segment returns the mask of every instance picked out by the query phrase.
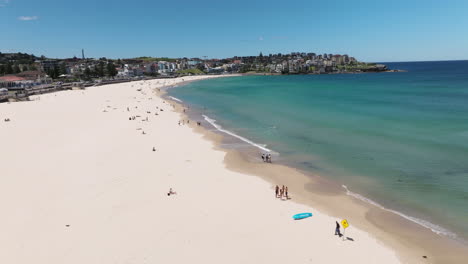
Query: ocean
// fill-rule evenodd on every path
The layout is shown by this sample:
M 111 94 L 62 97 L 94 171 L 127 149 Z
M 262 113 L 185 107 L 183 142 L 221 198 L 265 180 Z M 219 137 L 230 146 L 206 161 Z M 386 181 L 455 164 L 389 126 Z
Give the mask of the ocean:
M 437 233 L 466 241 L 468 237 L 468 61 L 440 61 L 436 62 L 416 62 L 384 63 L 392 69 L 402 69 L 408 72 L 353 74 L 260 76 L 228 77 L 195 82 L 169 90 L 169 95 L 181 100 L 223 132 L 228 133 L 245 143 L 258 147 L 260 151 L 272 150 L 276 161 L 329 178 L 348 189 L 348 194 L 385 208 L 422 225 Z

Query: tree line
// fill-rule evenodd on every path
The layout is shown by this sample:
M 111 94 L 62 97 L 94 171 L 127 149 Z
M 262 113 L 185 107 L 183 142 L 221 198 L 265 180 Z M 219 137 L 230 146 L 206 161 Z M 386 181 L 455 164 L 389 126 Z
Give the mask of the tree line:
M 83 73 L 83 77 L 86 79 L 90 79 L 94 77 L 106 77 L 104 76 L 112 77 L 116 76 L 118 72 L 115 65 L 112 61 L 108 61 L 106 65 L 102 60 L 96 65 L 95 65 L 94 69 L 90 69 L 90 67 L 86 67 Z
M 25 65 L 21 66 L 17 64 L 12 64 L 8 62 L 5 64 L 0 65 L 0 75 L 11 74 L 16 74 L 25 71 L 33 71 L 37 70 L 37 67 L 34 65 Z

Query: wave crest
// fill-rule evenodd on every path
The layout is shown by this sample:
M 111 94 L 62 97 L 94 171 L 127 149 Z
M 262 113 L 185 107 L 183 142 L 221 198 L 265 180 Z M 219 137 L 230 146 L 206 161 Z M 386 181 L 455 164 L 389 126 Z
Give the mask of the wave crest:
M 266 145 L 261 145 L 254 142 L 250 140 L 236 134 L 230 131 L 224 129 L 218 124 L 216 124 L 216 120 L 212 119 L 205 115 L 203 115 L 204 119 L 219 131 L 225 133 L 241 140 L 247 143 L 264 151 L 273 153 L 273 151 L 267 148 L 266 149 Z
M 426 228 L 439 235 L 443 235 L 447 236 L 451 238 L 456 238 L 457 236 L 456 234 L 442 227 L 425 220 L 410 216 L 404 214 L 400 212 L 390 209 L 388 209 L 378 203 L 359 194 L 351 192 L 347 187 L 346 185 L 342 185 L 342 187 L 346 190 L 346 194 L 355 198 L 380 208 L 386 211 L 393 213 L 402 217 L 408 220 Z

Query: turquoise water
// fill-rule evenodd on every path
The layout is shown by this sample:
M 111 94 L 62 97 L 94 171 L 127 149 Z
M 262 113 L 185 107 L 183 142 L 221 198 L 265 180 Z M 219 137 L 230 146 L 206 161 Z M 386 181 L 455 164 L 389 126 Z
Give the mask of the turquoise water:
M 250 76 L 214 79 L 196 82 L 170 90 L 170 95 L 182 100 L 211 118 L 224 128 L 257 143 L 262 144 L 280 154 L 279 158 L 282 162 L 332 178 L 352 191 L 370 199 L 389 209 L 397 211 L 411 217 L 435 231 L 445 233 L 454 232 L 460 238 L 468 238 L 468 61 L 446 62 L 388 63 L 391 68 L 405 69 L 409 72 L 395 73 L 325 75 L 268 76 Z M 425 221 L 438 225 L 433 226 Z

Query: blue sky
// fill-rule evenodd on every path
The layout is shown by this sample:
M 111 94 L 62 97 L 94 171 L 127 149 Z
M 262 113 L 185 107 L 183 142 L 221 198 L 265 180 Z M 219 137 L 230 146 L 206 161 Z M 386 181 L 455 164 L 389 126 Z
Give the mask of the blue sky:
M 125 0 L 0 0 L 0 52 L 24 52 L 51 57 L 65 57 L 80 56 L 83 47 L 87 57 L 127 58 L 141 56 L 192 57 L 206 57 L 213 58 L 274 53 L 287 53 L 297 51 L 322 53 L 349 54 L 363 61 L 411 61 L 468 59 L 468 0 L 394 0 L 390 1 L 370 0 L 284 0 L 280 1 L 238 0 L 227 1 L 221 0 L 164 0 Z

